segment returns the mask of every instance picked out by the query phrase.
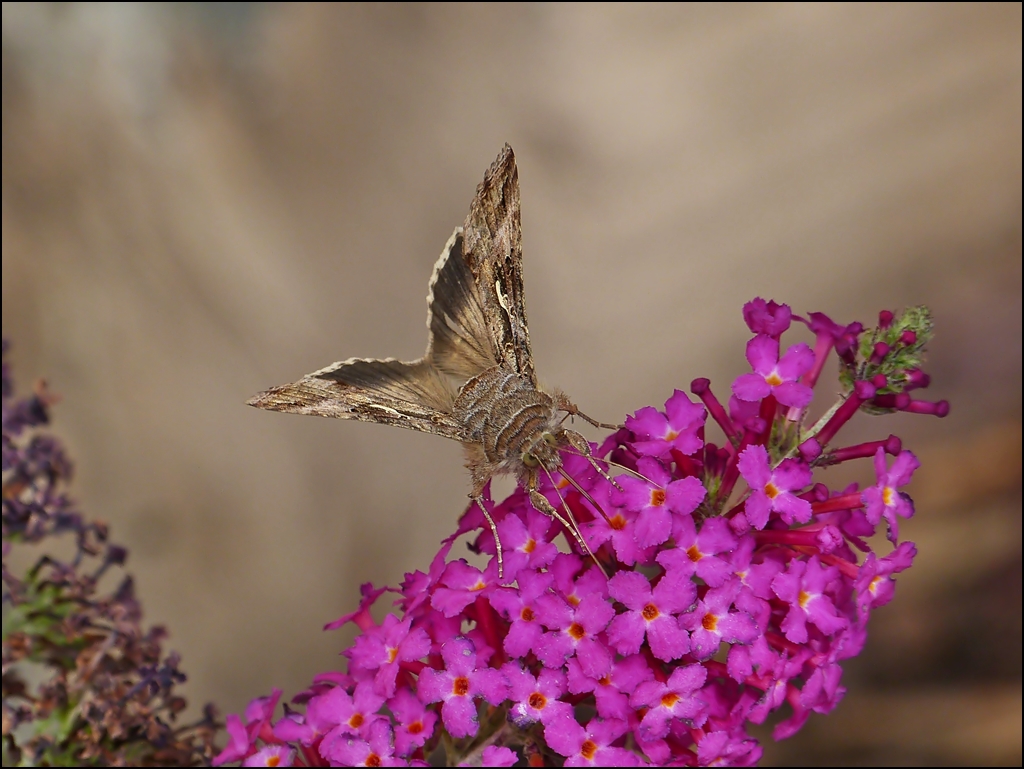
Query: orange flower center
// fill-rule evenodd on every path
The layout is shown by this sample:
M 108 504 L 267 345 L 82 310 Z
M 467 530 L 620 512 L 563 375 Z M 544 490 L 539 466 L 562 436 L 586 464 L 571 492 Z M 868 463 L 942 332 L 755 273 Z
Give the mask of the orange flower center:
M 765 492 L 767 496 L 771 499 L 776 498 L 780 492 L 780 491 L 772 482 L 768 482 L 765 487 Z
M 536 541 L 531 538 L 524 544 L 523 551 L 528 554 L 532 553 L 536 547 Z
M 661 700 L 661 705 L 665 707 L 670 709 L 674 707 L 675 703 L 680 699 L 679 695 L 673 692 L 669 692 L 664 695 Z
M 666 494 L 663 489 L 652 489 L 650 496 L 650 504 L 654 507 L 659 507 L 665 504 Z
M 364 723 L 364 718 L 362 714 L 356 712 L 349 720 L 348 724 L 354 728 L 358 728 Z
M 660 616 L 660 613 L 657 607 L 653 604 L 649 603 L 642 609 L 642 615 L 647 622 L 652 621 Z
M 275 767 L 279 765 L 280 761 L 280 756 L 275 755 L 267 758 L 266 766 L 271 767 Z
M 381 761 L 380 757 L 376 754 L 371 753 L 365 760 L 365 766 L 370 766 L 374 767 L 381 766 Z
M 671 441 L 678 437 L 679 433 L 675 430 L 669 429 L 664 438 L 664 440 Z
M 686 553 L 688 557 L 691 561 L 695 563 L 702 559 L 704 556 L 696 545 L 692 545 L 691 547 L 687 549 Z
M 531 607 L 527 606 L 522 609 L 520 616 L 522 620 L 529 622 L 533 621 L 535 617 L 534 613 Z
M 476 584 L 469 588 L 472 591 L 479 591 L 484 589 L 487 585 L 480 579 Z
M 893 506 L 895 502 L 896 490 L 889 486 L 884 486 L 882 493 L 882 500 L 884 505 L 888 507 Z
M 398 649 L 396 648 L 388 647 L 388 662 L 393 663 L 397 657 Z
M 539 710 L 543 709 L 546 705 L 547 701 L 546 697 L 542 694 L 538 692 L 534 692 L 529 696 L 528 701 L 529 707 Z
M 573 594 L 566 597 L 567 602 L 572 606 L 577 606 L 581 603 L 581 599 L 577 594 Z
M 774 387 L 782 384 L 784 380 L 781 377 L 777 372 L 778 371 L 774 371 L 764 379 L 770 385 Z
M 422 721 L 416 721 L 411 724 L 407 727 L 407 731 L 411 734 L 417 734 L 421 732 L 424 728 Z
M 469 682 L 467 678 L 463 677 L 459 677 L 454 680 L 452 690 L 455 695 L 460 696 L 465 696 L 468 694 L 469 686 Z
M 609 520 L 611 528 L 618 531 L 624 529 L 627 523 L 624 517 L 620 514 L 617 514 Z
M 598 747 L 592 740 L 586 740 L 580 748 L 580 753 L 583 758 L 587 760 L 591 760 L 597 752 Z
M 716 630 L 718 618 L 714 613 L 706 613 L 702 619 L 702 627 L 709 632 L 713 632 Z
M 573 622 L 570 626 L 567 631 L 569 635 L 578 641 L 586 635 L 585 629 L 578 623 Z
M 805 591 L 801 590 L 799 594 L 798 599 L 799 604 L 802 609 L 806 609 L 809 602 L 811 598 L 811 595 Z
M 597 681 L 598 683 L 604 686 L 607 686 L 611 684 L 610 674 L 607 674 Z

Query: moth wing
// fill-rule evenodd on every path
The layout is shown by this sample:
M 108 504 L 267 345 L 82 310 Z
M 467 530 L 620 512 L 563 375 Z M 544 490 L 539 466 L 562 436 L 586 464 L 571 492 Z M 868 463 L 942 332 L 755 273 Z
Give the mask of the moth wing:
M 429 337 L 426 359 L 432 362 L 440 371 L 465 381 L 498 364 L 496 353 L 478 285 L 463 256 L 463 230 L 460 226 L 453 232 L 436 264 L 429 284 L 427 321 Z
M 479 186 L 464 226 L 463 256 L 481 296 L 481 303 L 499 365 L 516 372 L 536 387 L 536 381 L 525 309 L 522 270 L 520 199 L 517 168 L 512 148 L 507 143 Z
M 296 382 L 272 388 L 253 397 L 248 404 L 262 409 L 388 424 L 440 435 L 457 440 L 463 440 L 464 430 L 452 414 L 454 393 L 440 371 L 425 359 L 408 363 L 392 359 L 356 359 L 352 358 L 309 374 Z

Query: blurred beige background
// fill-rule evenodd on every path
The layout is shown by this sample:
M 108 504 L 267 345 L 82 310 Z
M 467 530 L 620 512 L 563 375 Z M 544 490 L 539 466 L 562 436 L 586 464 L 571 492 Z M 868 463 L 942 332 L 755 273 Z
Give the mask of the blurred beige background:
M 63 397 L 55 421 L 78 463 L 75 492 L 88 513 L 111 521 L 115 539 L 126 544 L 150 622 L 166 623 L 191 679 L 186 691 L 194 706 L 210 698 L 230 712 L 277 684 L 290 695 L 330 666 L 349 634 L 319 632 L 322 624 L 353 608 L 360 582 L 394 583 L 427 561 L 462 509 L 468 484 L 456 443 L 378 426 L 259 412 L 242 405 L 254 393 L 349 356 L 419 357 L 425 345 L 425 286 L 439 249 L 466 212 L 477 183 L 505 140 L 516 149 L 521 179 L 529 318 L 538 370 L 596 417 L 611 421 L 708 375 L 721 395 L 744 368 L 741 304 L 756 294 L 870 325 L 879 309 L 927 302 L 937 315 L 930 396 L 954 402 L 949 419 L 859 417 L 846 442 L 898 433 L 927 463 L 913 486 L 919 514 L 904 530 L 922 552 L 890 607 L 878 613 L 869 650 L 848 668 L 848 700 L 786 744 L 768 747 L 767 763 L 1019 763 L 1021 756 L 1021 5 L 769 6 L 327 6 L 261 4 L 109 5 L 3 5 L 2 323 L 22 390 L 43 375 Z

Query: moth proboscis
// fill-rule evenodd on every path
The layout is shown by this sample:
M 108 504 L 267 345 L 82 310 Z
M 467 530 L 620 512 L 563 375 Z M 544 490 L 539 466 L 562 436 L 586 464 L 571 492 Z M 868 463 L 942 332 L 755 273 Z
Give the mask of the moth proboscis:
M 561 503 L 565 516 L 538 490 L 541 471 L 550 478 L 557 470 L 583 494 L 587 493 L 564 471 L 560 451 L 568 450 L 586 457 L 601 474 L 615 483 L 592 457 L 589 442 L 579 433 L 563 426 L 566 419 L 575 415 L 600 428 L 617 429 L 586 416 L 561 390 L 541 390 L 535 374 L 524 302 L 519 183 L 513 151 L 507 143 L 479 186 L 464 224 L 454 230 L 436 263 L 429 283 L 427 324 L 429 335 L 425 356 L 409 363 L 391 359 L 347 359 L 254 396 L 248 404 L 263 409 L 390 424 L 452 438 L 464 444 L 472 485 L 470 497 L 480 507 L 495 539 L 500 580 L 503 573 L 502 549 L 497 529 L 481 498 L 487 482 L 494 475 L 513 473 L 529 494 L 532 506 L 560 522 L 585 552 L 593 556 L 567 504 Z

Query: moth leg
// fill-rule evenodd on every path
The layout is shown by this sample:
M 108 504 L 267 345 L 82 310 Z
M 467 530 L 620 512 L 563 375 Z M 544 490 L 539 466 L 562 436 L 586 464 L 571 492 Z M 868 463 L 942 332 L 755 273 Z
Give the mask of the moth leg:
M 497 468 L 487 460 L 485 453 L 481 444 L 477 443 L 463 443 L 466 455 L 466 466 L 470 472 L 472 484 L 472 491 L 469 496 L 475 502 L 482 512 L 488 524 L 494 539 L 498 563 L 498 575 L 499 583 L 503 578 L 503 560 L 502 547 L 496 524 L 483 503 L 482 496 L 485 487 Z
M 553 395 L 557 408 L 573 416 L 578 416 L 592 425 L 599 428 L 605 429 L 616 430 L 621 429 L 624 425 L 617 425 L 600 422 L 585 414 L 563 393 L 556 391 Z
M 560 514 L 558 510 L 537 490 L 537 473 L 530 473 L 527 485 L 531 502 L 535 509 L 551 518 L 557 520 L 573 537 L 580 546 L 582 550 L 586 552 L 606 577 L 609 576 L 583 537 L 576 522 L 571 513 L 566 506 L 569 517 L 568 520 Z
M 494 539 L 497 554 L 498 568 L 498 577 L 500 583 L 503 579 L 503 562 L 502 547 L 496 524 L 486 508 L 480 495 L 471 498 L 477 505 L 482 512 L 489 526 Z
M 584 457 L 585 457 L 598 473 L 621 492 L 622 488 L 613 477 L 608 474 L 598 463 L 596 459 L 592 454 L 589 442 L 583 435 L 570 429 L 564 429 L 560 431 L 560 436 L 574 448 Z

